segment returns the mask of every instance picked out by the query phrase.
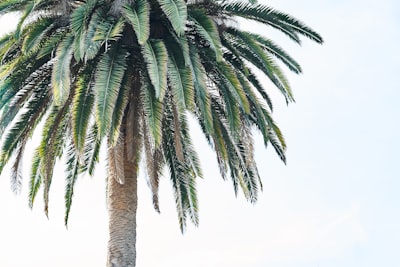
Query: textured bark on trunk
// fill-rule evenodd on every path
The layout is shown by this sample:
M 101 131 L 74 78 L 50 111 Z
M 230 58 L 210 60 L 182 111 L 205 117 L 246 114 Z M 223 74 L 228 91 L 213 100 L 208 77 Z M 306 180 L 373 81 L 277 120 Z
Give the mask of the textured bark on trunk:
M 109 168 L 107 197 L 109 217 L 109 235 L 108 248 L 107 267 L 135 267 L 136 259 L 136 223 L 137 201 L 137 183 L 138 169 L 141 139 L 138 123 L 139 118 L 138 114 L 139 110 L 139 90 L 134 90 L 130 98 L 130 102 L 126 110 L 121 124 L 120 133 L 120 141 L 115 148 L 109 148 L 109 160 L 109 164 L 113 164 L 110 160 L 112 158 L 119 160 L 124 164 L 119 166 L 123 168 L 123 180 L 116 177 L 117 173 L 114 168 Z M 133 81 L 133 86 L 135 86 L 138 81 Z M 115 153 L 119 154 L 117 157 Z M 122 153 L 122 156 L 118 153 Z
M 137 201 L 137 163 L 128 162 L 125 152 L 124 159 L 124 167 L 125 183 L 120 185 L 112 175 L 109 175 L 108 180 L 108 193 L 107 191 L 109 218 L 109 233 L 108 252 L 107 267 L 134 267 L 136 259 L 136 223 Z

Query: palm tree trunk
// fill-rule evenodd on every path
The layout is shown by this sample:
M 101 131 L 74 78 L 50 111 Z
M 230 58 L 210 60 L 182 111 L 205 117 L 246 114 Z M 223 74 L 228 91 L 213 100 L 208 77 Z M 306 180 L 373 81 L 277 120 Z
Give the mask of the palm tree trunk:
M 121 184 L 111 175 L 109 175 L 108 182 L 108 190 L 107 194 L 109 217 L 109 235 L 108 250 L 107 267 L 134 267 L 136 260 L 136 223 L 137 201 L 137 164 L 133 164 L 124 157 L 124 167 L 125 183 Z
M 107 196 L 109 217 L 109 237 L 108 248 L 107 267 L 135 267 L 136 259 L 136 223 L 137 201 L 137 182 L 139 158 L 141 146 L 141 138 L 139 122 L 139 90 L 134 90 L 130 98 L 130 100 L 120 127 L 120 138 L 115 147 L 109 149 L 109 168 Z M 119 167 L 110 168 L 116 161 Z M 124 176 L 122 178 L 116 175 Z M 123 173 L 119 172 L 123 169 Z

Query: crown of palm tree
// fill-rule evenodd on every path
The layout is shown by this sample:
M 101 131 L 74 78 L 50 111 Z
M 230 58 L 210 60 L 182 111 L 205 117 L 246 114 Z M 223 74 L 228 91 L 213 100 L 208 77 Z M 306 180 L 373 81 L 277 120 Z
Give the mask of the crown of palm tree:
M 252 129 L 257 129 L 263 136 L 265 145 L 271 144 L 281 159 L 285 161 L 285 141 L 271 115 L 272 105 L 268 92 L 254 72 L 257 68 L 277 87 L 288 102 L 293 101 L 291 88 L 277 61 L 282 63 L 295 73 L 301 73 L 300 65 L 280 47 L 268 38 L 241 29 L 232 21 L 242 17 L 280 30 L 298 44 L 302 35 L 321 44 L 322 38 L 305 24 L 286 14 L 257 3 L 216 0 L 191 1 L 175 0 L 74 0 L 5 0 L 0 2 L 0 13 L 20 12 L 20 21 L 15 30 L 0 39 L 0 110 L 0 136 L 4 135 L 0 158 L 0 172 L 14 154 L 15 158 L 12 168 L 12 184 L 15 191 L 19 190 L 21 182 L 21 162 L 25 146 L 40 122 L 44 120 L 41 143 L 33 154 L 29 201 L 32 205 L 40 187 L 44 188 L 45 210 L 47 214 L 50 187 L 56 160 L 65 154 L 67 171 L 65 196 L 67 224 L 75 182 L 79 174 L 86 172 L 92 174 L 99 157 L 100 146 L 106 137 L 109 152 L 108 161 L 110 172 L 119 183 L 124 184 L 122 150 L 126 148 L 129 159 L 144 157 L 154 205 L 158 211 L 158 181 L 163 168 L 167 166 L 174 191 L 180 226 L 184 230 L 187 216 L 193 223 L 198 224 L 198 211 L 196 195 L 196 177 L 202 176 L 198 158 L 189 133 L 188 115 L 195 118 L 216 155 L 222 177 L 231 177 L 236 194 L 240 188 L 248 200 L 254 202 L 262 186 L 253 155 Z

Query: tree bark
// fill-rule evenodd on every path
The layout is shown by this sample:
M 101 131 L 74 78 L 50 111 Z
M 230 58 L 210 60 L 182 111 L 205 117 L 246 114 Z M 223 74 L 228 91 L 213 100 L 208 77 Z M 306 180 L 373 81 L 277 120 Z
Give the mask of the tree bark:
M 137 168 L 138 170 L 137 162 L 133 163 L 128 161 L 126 155 L 126 149 L 124 149 L 124 170 L 125 180 L 124 184 L 120 184 L 112 175 L 109 175 L 108 180 L 108 188 L 107 193 L 109 217 L 109 235 L 108 250 L 107 267 L 134 267 L 136 260 L 136 223 L 137 201 Z
M 141 140 L 140 127 L 138 123 L 139 119 L 139 90 L 134 90 L 130 98 L 130 100 L 120 127 L 120 138 L 115 147 L 109 148 L 109 167 L 107 195 L 109 218 L 109 235 L 108 248 L 107 267 L 135 267 L 136 259 L 136 223 L 137 201 L 137 182 L 139 158 L 141 145 Z M 122 157 L 118 156 L 123 165 L 119 165 L 123 170 L 123 177 L 116 177 L 118 172 L 114 171 L 119 167 L 110 168 L 110 158 L 115 157 L 115 153 L 123 153 Z

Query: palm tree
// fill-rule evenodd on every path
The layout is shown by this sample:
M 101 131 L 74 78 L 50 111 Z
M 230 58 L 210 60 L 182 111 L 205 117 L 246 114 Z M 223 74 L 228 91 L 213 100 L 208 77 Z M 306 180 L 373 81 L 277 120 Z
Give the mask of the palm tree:
M 21 164 L 27 142 L 36 130 L 41 131 L 42 141 L 33 154 L 30 181 L 29 205 L 32 206 L 41 186 L 44 193 L 44 211 L 48 212 L 49 193 L 55 164 L 58 159 L 65 158 L 66 176 L 65 200 L 67 225 L 76 179 L 83 173 L 93 174 L 102 144 L 107 148 L 108 177 L 107 196 L 109 215 L 109 240 L 107 266 L 135 266 L 135 253 L 138 167 L 142 159 L 152 193 L 154 207 L 158 212 L 158 182 L 163 170 L 167 168 L 174 192 L 180 228 L 184 232 L 187 218 L 198 225 L 198 210 L 196 194 L 196 177 L 202 176 L 199 160 L 191 141 L 188 118 L 195 118 L 216 155 L 222 178 L 231 178 L 236 195 L 241 190 L 249 201 L 255 202 L 262 186 L 253 155 L 252 129 L 256 129 L 262 134 L 265 144 L 271 144 L 281 159 L 285 161 L 285 141 L 278 127 L 271 116 L 272 105 L 268 92 L 254 72 L 258 69 L 267 76 L 288 102 L 294 101 L 291 89 L 278 61 L 297 74 L 301 72 L 300 65 L 280 47 L 268 38 L 240 29 L 236 19 L 243 18 L 277 29 L 299 44 L 301 35 L 322 44 L 322 38 L 310 28 L 291 16 L 252 1 L 202 0 L 1 0 L 0 14 L 18 12 L 20 19 L 15 30 L 0 39 L 1 68 L 0 73 L 0 134 L 2 141 L 0 160 L 0 173 L 9 160 L 13 158 L 11 184 L 14 191 L 19 192 L 22 183 Z

